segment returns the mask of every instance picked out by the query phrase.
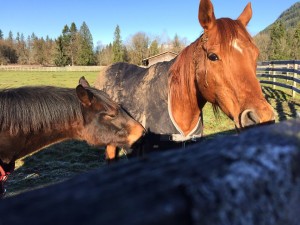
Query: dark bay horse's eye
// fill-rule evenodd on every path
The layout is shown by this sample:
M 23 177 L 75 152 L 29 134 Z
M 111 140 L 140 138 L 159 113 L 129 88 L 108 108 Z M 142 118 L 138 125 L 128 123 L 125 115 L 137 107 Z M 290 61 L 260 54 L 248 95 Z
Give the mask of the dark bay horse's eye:
M 208 53 L 207 55 L 208 59 L 212 61 L 216 61 L 220 59 L 219 58 L 215 53 Z
M 107 114 L 103 117 L 106 119 L 110 119 L 109 120 L 115 119 L 117 116 L 117 114 L 109 113 L 111 114 Z

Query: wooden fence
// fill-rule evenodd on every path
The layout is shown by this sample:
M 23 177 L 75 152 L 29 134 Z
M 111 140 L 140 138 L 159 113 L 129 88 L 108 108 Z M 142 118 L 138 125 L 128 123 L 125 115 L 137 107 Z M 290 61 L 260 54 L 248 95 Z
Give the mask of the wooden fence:
M 300 75 L 300 60 L 291 60 L 287 61 L 274 61 L 260 62 L 258 63 L 257 72 L 257 76 L 260 80 L 260 83 L 265 84 L 271 84 L 274 90 L 277 86 L 289 89 L 292 91 L 292 97 L 296 97 L 295 96 L 296 93 L 300 93 L 300 89 L 298 87 L 297 89 L 297 84 L 300 84 L 300 80 L 297 75 Z
M 76 71 L 81 72 L 81 71 L 86 72 L 98 72 L 105 67 L 103 66 L 74 66 L 58 67 L 54 67 L 48 66 L 50 67 L 43 66 L 39 66 L 33 65 L 29 66 L 21 65 L 11 65 L 7 66 L 0 66 L 0 71 L 38 71 L 57 72 L 63 72 L 67 71 L 76 72 Z

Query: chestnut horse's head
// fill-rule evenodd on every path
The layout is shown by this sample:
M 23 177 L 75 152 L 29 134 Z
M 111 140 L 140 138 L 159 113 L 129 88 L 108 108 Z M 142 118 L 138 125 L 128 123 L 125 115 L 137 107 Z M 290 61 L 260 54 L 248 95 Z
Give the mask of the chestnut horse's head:
M 219 107 L 227 116 L 233 120 L 237 128 L 241 128 L 262 123 L 270 122 L 275 120 L 275 115 L 273 109 L 263 96 L 260 84 L 256 76 L 256 62 L 259 52 L 246 28 L 246 27 L 252 16 L 251 3 L 248 4 L 236 21 L 228 18 L 215 19 L 213 6 L 210 0 L 200 0 L 198 19 L 204 30 L 203 35 L 181 52 L 174 62 L 170 69 L 169 82 L 170 87 L 169 94 L 171 97 L 171 106 L 174 119 L 186 135 L 195 126 L 197 119 L 201 114 L 201 110 L 207 100 L 208 101 Z
M 249 22 L 252 16 L 251 3 L 248 4 L 236 21 L 228 18 L 215 19 L 213 6 L 210 0 L 201 0 L 199 8 L 199 21 L 204 30 L 203 36 L 199 39 L 197 44 L 202 55 L 205 59 L 202 65 L 197 78 L 199 90 L 206 100 L 220 107 L 225 114 L 233 120 L 238 128 L 242 128 L 251 125 L 273 121 L 275 120 L 275 115 L 273 109 L 265 99 L 262 92 L 258 79 L 256 77 L 256 61 L 259 53 L 258 49 L 253 42 L 251 37 L 247 31 L 246 26 Z

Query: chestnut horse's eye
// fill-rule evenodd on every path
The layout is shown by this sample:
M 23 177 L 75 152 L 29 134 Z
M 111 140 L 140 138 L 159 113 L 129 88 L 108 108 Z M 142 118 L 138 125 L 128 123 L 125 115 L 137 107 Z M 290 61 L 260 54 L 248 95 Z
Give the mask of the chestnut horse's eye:
M 212 61 L 216 61 L 220 59 L 219 58 L 215 53 L 208 53 L 207 58 L 208 56 L 208 59 Z

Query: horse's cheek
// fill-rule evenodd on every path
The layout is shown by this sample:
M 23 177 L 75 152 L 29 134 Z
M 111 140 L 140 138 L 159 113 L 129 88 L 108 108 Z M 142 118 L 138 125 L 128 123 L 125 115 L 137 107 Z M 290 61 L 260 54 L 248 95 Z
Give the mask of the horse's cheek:
M 88 144 L 96 146 L 103 146 L 109 143 L 110 141 L 110 135 L 111 137 L 109 130 L 108 130 L 106 125 L 98 123 L 94 119 L 90 124 L 86 125 L 82 133 L 82 139 L 87 141 Z

